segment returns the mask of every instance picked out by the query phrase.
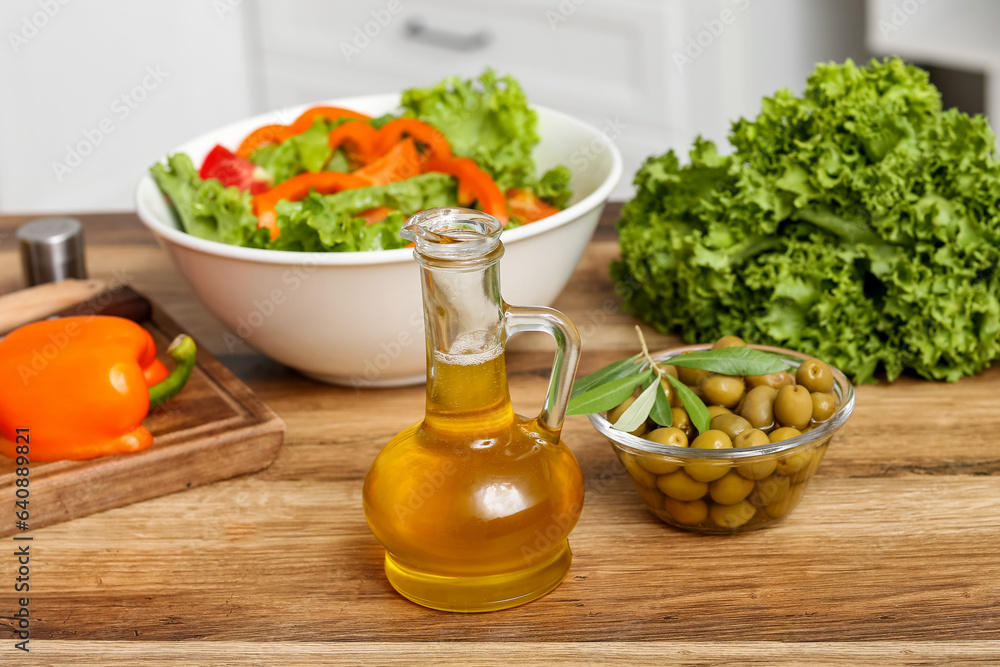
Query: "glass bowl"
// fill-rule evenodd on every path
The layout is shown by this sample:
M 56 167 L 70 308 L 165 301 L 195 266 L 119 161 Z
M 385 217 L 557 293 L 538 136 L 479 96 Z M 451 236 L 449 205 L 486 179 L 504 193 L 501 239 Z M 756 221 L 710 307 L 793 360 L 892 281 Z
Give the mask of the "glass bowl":
M 635 484 L 640 497 L 653 514 L 672 526 L 701 533 L 728 534 L 766 527 L 788 515 L 798 504 L 817 469 L 834 435 L 846 422 L 853 410 L 855 399 L 854 389 L 843 373 L 834 368 L 834 392 L 839 405 L 832 417 L 799 436 L 774 443 L 743 448 L 711 450 L 664 445 L 614 429 L 603 414 L 589 414 L 591 424 L 606 437 Z M 793 376 L 800 363 L 810 357 L 789 350 L 752 344 L 750 347 L 778 354 L 787 363 Z M 711 349 L 711 345 L 690 345 L 652 354 L 654 359 L 662 361 L 686 352 Z M 719 477 L 715 482 L 698 482 L 684 472 L 696 465 L 701 479 Z M 716 502 L 714 496 L 732 503 Z

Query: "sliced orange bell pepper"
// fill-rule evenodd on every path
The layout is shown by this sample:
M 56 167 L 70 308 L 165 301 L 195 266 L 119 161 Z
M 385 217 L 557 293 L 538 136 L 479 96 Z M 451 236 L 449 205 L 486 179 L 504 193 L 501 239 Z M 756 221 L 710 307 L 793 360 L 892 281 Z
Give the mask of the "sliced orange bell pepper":
M 511 188 L 506 191 L 507 206 L 512 219 L 522 224 L 527 224 L 547 217 L 559 212 L 561 210 L 540 199 L 531 189 L 521 188 Z
M 329 171 L 303 173 L 287 180 L 265 192 L 255 196 L 252 200 L 253 211 L 258 217 L 258 228 L 266 228 L 270 230 L 270 238 L 273 240 L 278 237 L 280 231 L 277 226 L 275 207 L 282 200 L 299 201 L 314 190 L 322 194 L 328 194 L 350 189 L 369 186 L 369 182 L 352 174 Z
M 15 330 L 0 341 L 0 385 L 8 388 L 0 405 L 0 454 L 17 458 L 19 429 L 29 429 L 30 461 L 79 460 L 139 451 L 152 445 L 152 435 L 141 423 L 151 408 L 175 396 L 188 380 L 195 364 L 196 350 L 192 339 L 185 335 L 178 336 L 167 351 L 176 364 L 170 373 L 156 358 L 156 346 L 151 334 L 136 323 L 122 318 L 103 316 L 78 316 L 36 322 Z
M 439 158 L 432 155 L 424 165 L 423 172 L 437 172 L 448 174 L 458 179 L 458 199 L 460 204 L 467 206 L 478 201 L 478 208 L 496 218 L 503 224 L 507 223 L 508 215 L 503 191 L 499 187 L 489 174 L 484 171 L 470 158 L 459 157 Z
M 310 108 L 300 115 L 289 127 L 289 136 L 300 134 L 311 128 L 317 118 L 324 118 L 331 121 L 339 119 L 346 118 L 363 121 L 371 120 L 371 117 L 354 111 L 338 107 L 322 106 Z
M 384 219 L 395 210 L 393 209 L 383 206 L 368 209 L 359 213 L 358 216 L 364 218 L 367 225 L 370 225 L 379 222 Z
M 255 150 L 263 145 L 280 143 L 288 137 L 288 126 L 277 124 L 262 126 L 250 133 L 241 143 L 235 152 L 238 157 L 248 159 Z
M 414 118 L 399 118 L 388 122 L 378 130 L 378 138 L 377 149 L 380 154 L 387 152 L 401 141 L 404 136 L 409 136 L 427 147 L 428 152 L 440 158 L 446 158 L 452 155 L 450 144 L 443 134 L 432 125 Z
M 362 122 L 347 122 L 340 125 L 330 133 L 328 141 L 330 148 L 335 150 L 345 143 L 351 145 L 353 153 L 352 157 L 363 165 L 367 165 L 377 157 L 376 143 L 377 139 L 377 131 L 370 124 Z
M 402 141 L 386 154 L 364 167 L 353 172 L 352 175 L 365 179 L 372 185 L 384 185 L 391 182 L 402 180 L 421 174 L 421 166 L 420 157 L 417 151 L 415 142 L 411 137 Z
M 292 136 L 301 134 L 311 128 L 316 118 L 322 117 L 331 120 L 347 118 L 363 121 L 371 120 L 370 116 L 346 109 L 335 107 L 320 106 L 308 109 L 302 114 L 290 125 L 273 124 L 260 127 L 249 134 L 241 143 L 236 152 L 237 156 L 248 159 L 254 150 L 264 145 L 274 143 L 280 143 Z

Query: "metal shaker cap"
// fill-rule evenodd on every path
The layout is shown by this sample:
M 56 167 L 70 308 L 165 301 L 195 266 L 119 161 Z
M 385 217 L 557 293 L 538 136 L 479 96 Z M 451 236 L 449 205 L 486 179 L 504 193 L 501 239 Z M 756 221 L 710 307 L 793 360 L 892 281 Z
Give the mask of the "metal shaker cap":
M 24 277 L 28 286 L 72 278 L 87 279 L 85 262 L 82 224 L 76 218 L 62 217 L 53 217 L 34 220 L 18 228 L 16 236 L 19 241 Z

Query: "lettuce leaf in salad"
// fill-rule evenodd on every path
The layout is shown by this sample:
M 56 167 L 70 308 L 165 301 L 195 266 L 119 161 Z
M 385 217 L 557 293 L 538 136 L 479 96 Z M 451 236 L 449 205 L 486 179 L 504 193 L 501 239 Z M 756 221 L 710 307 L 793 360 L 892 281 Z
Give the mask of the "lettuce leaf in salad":
M 331 122 L 319 117 L 310 129 L 301 134 L 292 136 L 279 144 L 261 146 L 250 155 L 250 161 L 263 168 L 271 174 L 275 185 L 303 172 L 317 172 L 326 168 L 334 156 L 328 144 L 328 135 L 341 121 Z M 346 159 L 342 169 L 332 169 L 339 171 L 346 171 Z
M 188 155 L 181 153 L 168 156 L 166 164 L 157 163 L 151 168 L 151 172 L 158 185 L 170 200 L 185 231 L 200 238 L 235 245 L 259 247 L 267 240 L 267 230 L 257 230 L 257 219 L 252 213 L 249 193 L 234 187 L 225 187 L 216 179 L 202 180 Z
M 535 188 L 536 195 L 556 207 L 561 209 L 565 208 L 572 194 L 571 185 L 572 175 L 570 169 L 564 165 L 560 165 L 544 173 Z
M 492 176 L 503 190 L 514 187 L 532 187 L 537 183 L 536 168 L 531 152 L 539 140 L 536 112 L 530 108 L 526 95 L 517 81 L 511 76 L 500 77 L 489 67 L 478 79 L 464 80 L 454 75 L 429 88 L 413 88 L 403 92 L 401 100 L 405 116 L 415 117 L 438 128 L 450 142 L 454 153 L 472 159 Z
M 452 177 L 438 173 L 428 173 L 405 180 L 378 186 L 348 190 L 330 195 L 310 194 L 299 202 L 282 201 L 276 207 L 279 236 L 266 247 L 271 249 L 309 251 L 361 251 L 403 248 L 409 243 L 399 235 L 404 220 L 415 212 L 428 208 L 457 205 L 456 184 Z M 368 226 L 358 213 L 376 207 L 385 207 L 395 210 L 384 220 Z
M 275 207 L 280 236 L 272 242 L 267 229 L 257 229 L 257 218 L 253 215 L 250 194 L 235 187 L 225 187 L 216 179 L 202 180 L 187 154 L 176 154 L 168 157 L 166 164 L 155 164 L 150 171 L 161 189 L 169 198 L 186 232 L 203 239 L 247 247 L 299 251 L 365 251 L 405 247 L 408 243 L 398 235 L 403 223 L 409 215 L 426 208 L 457 205 L 456 183 L 452 177 L 439 173 L 430 173 L 385 185 L 350 190 L 330 195 L 312 193 L 299 202 L 282 201 Z M 369 226 L 359 213 L 379 206 L 394 210 L 383 220 Z

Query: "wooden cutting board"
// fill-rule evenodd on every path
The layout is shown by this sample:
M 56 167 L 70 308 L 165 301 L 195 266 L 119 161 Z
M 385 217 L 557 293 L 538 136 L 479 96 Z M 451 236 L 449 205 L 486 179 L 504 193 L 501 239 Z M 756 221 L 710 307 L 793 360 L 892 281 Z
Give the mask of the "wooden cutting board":
M 153 446 L 141 452 L 84 461 L 39 462 L 30 464 L 29 529 L 34 529 L 263 469 L 274 460 L 284 439 L 285 423 L 199 343 L 197 363 L 188 383 L 177 397 L 150 412 L 143 423 L 154 436 Z M 162 352 L 182 329 L 154 305 L 150 320 L 143 324 L 155 339 L 162 358 L 170 368 L 171 363 Z M 16 479 L 14 461 L 0 456 L 0 492 L 12 499 Z M 13 510 L 0 513 L 0 537 L 20 533 Z

